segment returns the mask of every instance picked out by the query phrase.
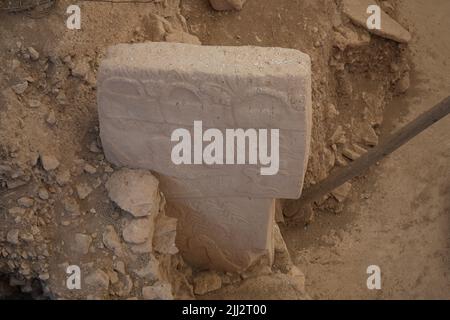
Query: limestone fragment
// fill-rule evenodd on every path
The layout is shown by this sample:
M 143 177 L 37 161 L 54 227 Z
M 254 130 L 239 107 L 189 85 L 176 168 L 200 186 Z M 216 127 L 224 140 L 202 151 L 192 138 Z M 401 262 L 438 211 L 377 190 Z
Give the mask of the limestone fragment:
M 153 282 L 158 280 L 161 278 L 161 274 L 159 268 L 159 263 L 157 259 L 152 255 L 150 255 L 150 258 L 148 262 L 144 267 L 140 269 L 135 271 L 135 272 L 139 277 L 143 278 L 148 281 Z
M 84 168 L 83 168 L 85 172 L 91 174 L 95 174 L 96 172 L 96 168 L 93 166 L 89 164 L 85 164 Z
M 142 295 L 145 300 L 173 300 L 173 296 L 171 286 L 169 283 L 159 281 L 152 286 L 143 287 L 142 291 Z
M 133 170 L 125 168 L 115 172 L 106 183 L 109 197 L 121 208 L 136 217 L 142 217 L 151 215 L 156 216 L 159 211 L 159 193 L 158 188 L 159 182 L 150 172 L 143 170 Z
M 198 295 L 203 295 L 210 292 L 220 289 L 222 285 L 222 281 L 220 277 L 217 273 L 210 271 L 206 272 L 203 272 L 197 275 L 194 279 L 194 293 Z
M 365 145 L 373 147 L 374 146 L 378 145 L 379 141 L 379 138 L 372 126 L 369 126 L 367 130 L 366 129 L 362 135 L 362 141 L 363 141 Z
M 24 93 L 28 87 L 28 83 L 26 80 L 12 86 L 13 91 L 17 94 L 19 94 L 19 95 Z
M 348 147 L 346 147 L 342 150 L 342 154 L 347 158 L 353 161 L 357 160 L 357 159 L 362 155 Z
M 332 191 L 332 194 L 337 201 L 339 202 L 343 202 L 347 197 L 350 192 L 352 187 L 351 183 L 348 182 L 344 183 L 344 184 Z
M 13 229 L 9 231 L 8 232 L 6 238 L 8 243 L 15 245 L 19 244 L 19 230 L 17 229 Z
M 402 94 L 406 93 L 408 90 L 410 86 L 410 74 L 409 72 L 405 72 L 401 78 L 398 81 L 396 85 L 396 89 L 397 93 Z
M 17 203 L 21 206 L 27 208 L 28 208 L 32 207 L 34 203 L 34 199 L 33 199 L 29 197 L 22 197 L 18 199 Z
M 177 219 L 170 217 L 165 216 L 167 215 L 161 215 L 156 223 L 155 230 L 153 238 L 153 244 L 154 250 L 160 253 L 173 255 L 177 253 L 178 249 L 175 242 L 176 238 Z
M 110 225 L 106 227 L 106 231 L 103 234 L 102 238 L 103 242 L 106 247 L 114 252 L 114 254 L 120 257 L 124 255 L 124 250 L 122 244 L 118 235 L 114 227 L 115 226 Z
M 40 157 L 40 159 L 44 169 L 47 171 L 52 171 L 58 168 L 60 163 L 59 162 L 57 158 L 52 155 L 41 154 Z
M 98 269 L 86 276 L 85 280 L 85 284 L 90 287 L 94 288 L 98 288 L 103 290 L 107 290 L 109 287 L 109 278 L 108 274 L 103 271 L 99 269 Z
M 47 200 L 49 199 L 49 195 L 47 189 L 43 188 L 39 188 L 38 195 L 41 200 Z
M 144 218 L 140 218 L 131 220 L 124 229 L 122 234 L 125 241 L 134 244 L 141 244 L 152 238 L 151 237 L 153 234 L 154 226 L 150 217 L 146 217 Z
M 31 59 L 34 60 L 34 61 L 39 59 L 39 55 L 40 56 L 38 51 L 32 47 L 28 47 L 28 52 L 30 56 Z
M 369 32 L 385 38 L 393 40 L 397 42 L 403 43 L 407 43 L 411 40 L 411 36 L 409 32 L 396 21 L 392 18 L 386 13 L 381 9 L 381 29 L 369 29 L 367 26 L 367 21 L 370 15 L 367 12 L 368 7 L 375 4 L 373 0 L 343 0 L 343 12 L 351 19 L 353 23 L 367 29 Z
M 92 238 L 89 235 L 78 233 L 76 234 L 75 235 L 74 240 L 72 248 L 75 252 L 82 254 L 87 254 L 89 251 L 90 246 L 92 242 Z
M 80 199 L 82 200 L 88 197 L 89 195 L 93 190 L 89 185 L 85 183 L 81 183 L 76 186 L 77 193 Z
M 71 175 L 70 174 L 69 170 L 65 170 L 58 172 L 58 174 L 56 176 L 56 182 L 59 184 L 57 185 L 63 186 L 70 182 Z
M 64 208 L 67 213 L 74 215 L 80 215 L 80 208 L 76 200 L 72 198 L 67 198 L 63 200 Z

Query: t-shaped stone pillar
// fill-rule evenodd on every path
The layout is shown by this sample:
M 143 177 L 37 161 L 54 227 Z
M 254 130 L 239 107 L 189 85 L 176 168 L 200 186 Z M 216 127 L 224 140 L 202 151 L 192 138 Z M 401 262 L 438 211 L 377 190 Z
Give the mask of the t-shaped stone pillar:
M 161 188 L 165 194 L 169 205 L 168 213 L 176 216 L 179 220 L 177 244 L 188 261 L 199 266 L 229 271 L 239 271 L 245 269 L 263 257 L 271 258 L 273 254 L 272 227 L 274 216 L 274 198 L 299 198 L 301 191 L 308 158 L 311 127 L 311 81 L 310 60 L 307 55 L 292 49 L 250 47 L 220 47 L 165 43 L 146 43 L 111 47 L 101 64 L 98 76 L 98 102 L 101 140 L 107 159 L 117 165 L 151 170 L 159 175 Z M 192 150 L 188 157 L 196 164 L 175 164 L 172 155 L 175 145 L 172 133 L 181 128 L 193 139 Z M 275 175 L 262 175 L 263 162 L 260 157 L 278 152 L 280 157 Z M 214 156 L 221 147 L 224 161 L 216 160 L 215 164 L 205 164 L 202 149 L 214 141 L 218 143 Z M 249 160 L 253 151 L 257 152 L 258 163 L 227 164 L 230 150 L 243 153 L 245 159 Z M 229 141 L 227 131 L 244 129 L 243 148 L 239 146 L 239 139 Z M 279 134 L 279 149 L 270 144 L 270 131 Z M 261 148 L 263 140 L 269 144 L 268 151 Z M 216 134 L 214 138 L 206 137 L 209 129 Z M 239 156 L 233 154 L 232 158 L 236 163 Z M 252 149 L 252 142 L 257 144 L 258 149 Z M 261 132 L 269 134 L 264 140 Z M 230 149 L 228 144 L 235 146 L 234 150 Z

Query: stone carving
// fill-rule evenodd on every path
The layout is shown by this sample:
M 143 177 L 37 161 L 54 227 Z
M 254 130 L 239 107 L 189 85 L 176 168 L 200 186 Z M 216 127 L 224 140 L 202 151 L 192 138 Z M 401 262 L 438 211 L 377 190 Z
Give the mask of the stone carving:
M 308 159 L 311 124 L 310 57 L 295 50 L 276 48 L 242 47 L 216 47 L 166 43 L 147 43 L 130 45 L 118 45 L 109 49 L 106 57 L 101 64 L 98 76 L 98 102 L 101 138 L 107 159 L 116 165 L 153 170 L 158 176 L 161 187 L 175 216 L 179 219 L 178 244 L 186 258 L 201 266 L 213 266 L 218 269 L 231 270 L 243 270 L 262 256 L 271 256 L 269 225 L 273 216 L 273 198 L 299 198 Z M 224 133 L 226 129 L 279 129 L 280 142 L 279 151 L 280 164 L 278 174 L 270 176 L 261 176 L 260 165 L 175 165 L 170 158 L 174 144 L 170 138 L 174 129 L 183 128 L 193 134 L 193 123 L 202 120 L 204 129 L 215 128 Z

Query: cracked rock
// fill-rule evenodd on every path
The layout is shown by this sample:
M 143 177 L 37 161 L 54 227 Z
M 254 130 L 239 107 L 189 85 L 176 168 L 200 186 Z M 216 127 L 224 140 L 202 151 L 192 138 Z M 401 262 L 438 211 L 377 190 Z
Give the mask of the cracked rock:
M 114 172 L 106 184 L 106 188 L 110 199 L 116 203 L 121 208 L 136 217 L 141 217 L 153 215 L 155 217 L 159 211 L 160 195 L 159 197 L 158 186 L 159 182 L 150 172 L 143 170 L 133 170 L 124 168 L 118 171 Z
M 122 234 L 125 241 L 129 243 L 136 244 L 140 244 L 144 243 L 151 238 L 151 236 L 153 233 L 153 224 L 150 218 L 141 218 L 137 219 L 132 219 L 124 229 Z

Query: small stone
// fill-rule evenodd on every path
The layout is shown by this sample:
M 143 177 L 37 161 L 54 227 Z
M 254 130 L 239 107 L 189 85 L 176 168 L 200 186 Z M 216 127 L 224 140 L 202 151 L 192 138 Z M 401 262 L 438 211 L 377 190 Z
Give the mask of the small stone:
M 338 110 L 337 110 L 335 105 L 331 103 L 328 105 L 327 112 L 327 116 L 329 119 L 333 119 L 334 118 L 340 114 Z
M 95 174 L 97 170 L 96 169 L 95 167 L 89 164 L 85 164 L 84 168 L 83 168 L 85 172 L 91 174 Z
M 405 73 L 402 77 L 397 83 L 396 85 L 396 89 L 397 93 L 402 94 L 406 93 L 410 87 L 410 74 L 409 72 L 405 72 Z
M 59 184 L 57 185 L 63 186 L 70 182 L 70 178 L 71 178 L 69 170 L 65 170 L 60 172 L 56 175 L 56 182 Z
M 55 125 L 56 123 L 56 119 L 55 112 L 52 110 L 51 109 L 47 115 L 46 120 L 47 124 L 51 125 Z
M 19 95 L 24 93 L 28 87 L 28 83 L 27 81 L 23 81 L 13 86 L 12 87 L 13 91 L 17 94 L 19 94 Z
M 34 240 L 34 236 L 32 234 L 28 233 L 24 233 L 20 235 L 20 238 L 26 242 L 33 242 Z
M 142 295 L 145 300 L 174 300 L 173 296 L 171 286 L 169 283 L 157 281 L 153 286 L 148 286 L 143 288 L 142 291 Z
M 90 152 L 95 153 L 100 153 L 101 151 L 98 146 L 96 141 L 92 141 L 90 145 L 89 144 L 89 148 Z
M 19 230 L 17 229 L 13 229 L 9 231 L 8 232 L 6 238 L 8 243 L 15 245 L 18 245 L 19 243 Z
M 76 187 L 77 193 L 80 199 L 82 200 L 88 197 L 89 195 L 93 190 L 90 186 L 85 183 L 81 183 L 83 184 L 78 184 Z
M 159 280 L 161 276 L 159 268 L 159 263 L 157 259 L 151 254 L 150 253 L 150 258 L 146 266 L 140 269 L 135 271 L 135 272 L 139 277 L 143 278 L 148 281 L 153 282 Z
M 103 233 L 102 238 L 104 245 L 109 249 L 113 251 L 115 255 L 120 257 L 125 255 L 124 254 L 124 250 L 120 239 L 114 227 L 115 226 L 110 225 L 106 227 L 106 231 Z
M 50 277 L 48 273 L 42 273 L 38 275 L 38 278 L 43 281 L 45 281 L 49 279 Z
M 97 289 L 106 290 L 108 290 L 109 286 L 109 279 L 108 274 L 103 271 L 99 269 L 97 270 L 96 270 L 90 274 L 85 278 L 85 284 L 90 287 Z
M 38 194 L 39 198 L 43 200 L 47 200 L 49 199 L 49 195 L 48 191 L 44 188 L 40 188 L 38 192 Z
M 150 237 L 153 233 L 153 225 L 150 218 L 141 218 L 137 219 L 132 219 L 124 229 L 122 234 L 125 241 L 130 243 L 137 244 L 141 244 L 146 242 Z
M 88 235 L 77 233 L 75 236 L 72 248 L 75 252 L 77 252 L 81 254 L 87 254 L 89 251 L 90 246 L 92 242 L 92 238 Z
M 347 158 L 353 161 L 357 160 L 360 156 L 360 154 L 350 149 L 350 148 L 347 147 L 342 150 L 342 154 Z
M 8 210 L 8 213 L 11 215 L 16 215 L 14 216 L 21 215 L 25 214 L 26 210 L 24 208 L 18 207 L 13 207 Z
M 30 56 L 31 59 L 35 61 L 39 59 L 39 52 L 32 47 L 28 47 L 28 52 Z
M 88 74 L 90 70 L 90 66 L 88 62 L 85 60 L 80 60 L 82 61 L 77 61 L 71 71 L 72 76 L 82 79 L 86 79 Z
M 34 203 L 34 199 L 33 199 L 29 197 L 22 197 L 18 199 L 17 203 L 21 206 L 26 208 L 30 208 L 32 207 Z
M 106 165 L 104 168 L 104 172 L 109 173 L 113 173 L 114 171 L 114 170 L 110 165 Z
M 60 91 L 56 97 L 56 101 L 58 102 L 58 104 L 62 105 L 66 105 L 67 103 L 67 98 L 64 92 Z
M 374 127 L 369 126 L 369 128 L 363 133 L 362 138 L 363 143 L 367 146 L 374 146 L 378 145 L 379 141 L 379 137 L 378 136 L 373 128 Z
M 353 144 L 352 146 L 355 151 L 355 152 L 359 154 L 359 158 L 360 157 L 364 154 L 367 153 L 367 150 L 360 146 L 356 144 Z
M 34 99 L 30 99 L 29 101 L 28 99 L 28 104 L 30 108 L 38 108 L 41 104 L 42 103 L 38 100 Z
M 342 185 L 334 190 L 332 192 L 333 197 L 339 202 L 343 202 L 346 199 L 350 192 L 352 187 L 351 183 L 347 182 Z
M 58 168 L 60 163 L 59 162 L 54 156 L 50 155 L 45 155 L 41 154 L 40 157 L 40 159 L 44 169 L 47 171 L 51 171 L 56 169 Z
M 68 198 L 63 201 L 64 205 L 64 208 L 67 213 L 74 215 L 80 215 L 80 208 L 78 204 L 75 199 L 71 198 Z
M 125 264 L 124 262 L 119 260 L 119 261 L 114 262 L 114 270 L 115 270 L 121 274 L 124 275 L 126 274 Z
M 163 215 L 158 218 L 156 224 L 155 231 L 153 239 L 153 244 L 154 250 L 160 253 L 165 254 L 173 255 L 179 252 L 175 242 L 176 236 L 177 223 L 177 219 Z
M 206 271 L 208 272 L 202 272 L 197 275 L 194 279 L 194 293 L 198 295 L 203 295 L 210 292 L 220 289 L 222 285 L 222 282 L 220 276 L 216 274 L 217 273 L 210 271 Z
M 333 144 L 343 144 L 346 142 L 345 133 L 342 126 L 340 125 L 338 125 L 336 129 L 330 139 L 330 143 Z

